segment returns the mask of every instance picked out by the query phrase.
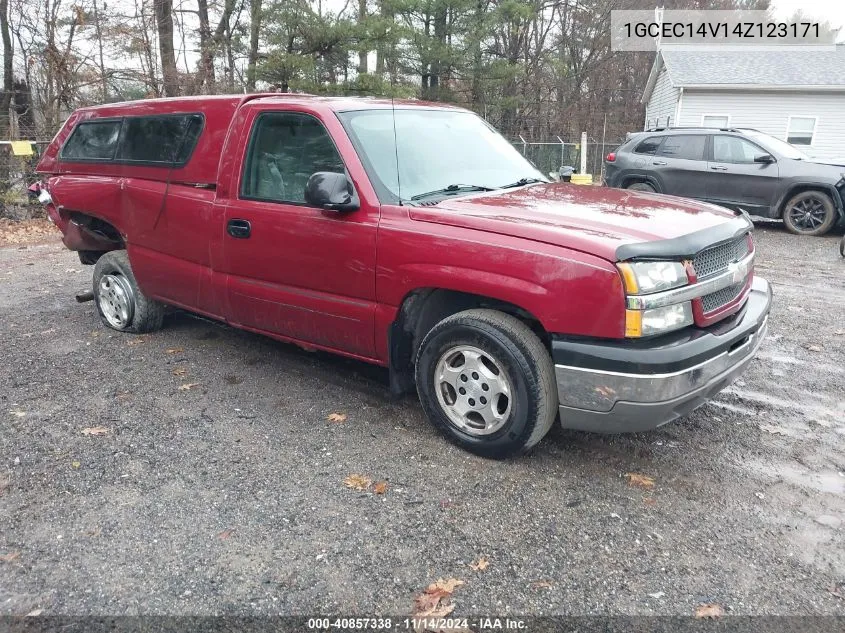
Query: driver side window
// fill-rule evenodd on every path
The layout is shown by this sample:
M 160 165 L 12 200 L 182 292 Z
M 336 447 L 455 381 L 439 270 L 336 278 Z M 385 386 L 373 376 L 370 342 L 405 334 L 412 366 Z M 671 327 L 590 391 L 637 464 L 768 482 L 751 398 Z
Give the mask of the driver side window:
M 241 186 L 241 198 L 305 205 L 304 190 L 309 177 L 316 172 L 344 172 L 345 168 L 331 138 L 321 123 L 315 118 L 307 114 L 284 112 L 261 113 L 253 124 Z

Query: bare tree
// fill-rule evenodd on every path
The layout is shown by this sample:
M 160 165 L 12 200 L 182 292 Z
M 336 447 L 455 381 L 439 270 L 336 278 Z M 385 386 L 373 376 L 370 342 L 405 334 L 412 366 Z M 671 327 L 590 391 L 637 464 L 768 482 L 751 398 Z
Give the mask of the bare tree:
M 159 50 L 162 68 L 164 94 L 169 97 L 179 96 L 179 84 L 173 40 L 173 20 L 172 15 L 173 7 L 172 0 L 154 0 L 154 6 L 157 30 Z
M 246 92 L 254 92 L 256 87 L 258 52 L 262 13 L 262 0 L 250 0 L 250 38 L 249 42 L 246 87 Z

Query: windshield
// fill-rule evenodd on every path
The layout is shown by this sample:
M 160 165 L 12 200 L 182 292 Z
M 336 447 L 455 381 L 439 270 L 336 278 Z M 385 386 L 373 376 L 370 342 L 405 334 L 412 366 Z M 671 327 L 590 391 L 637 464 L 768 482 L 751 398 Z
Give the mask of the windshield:
M 749 130 L 743 130 L 744 134 L 761 144 L 770 151 L 778 154 L 786 158 L 800 160 L 809 160 L 808 156 L 790 144 L 777 138 L 761 132 Z
M 473 192 L 513 185 L 525 179 L 547 181 L 539 171 L 530 163 L 505 139 L 482 119 L 469 112 L 418 108 L 414 109 L 383 109 L 345 112 L 338 114 L 361 154 L 370 177 L 376 182 L 381 198 L 386 193 L 395 201 L 427 197 L 463 195 Z M 393 115 L 395 111 L 395 137 Z

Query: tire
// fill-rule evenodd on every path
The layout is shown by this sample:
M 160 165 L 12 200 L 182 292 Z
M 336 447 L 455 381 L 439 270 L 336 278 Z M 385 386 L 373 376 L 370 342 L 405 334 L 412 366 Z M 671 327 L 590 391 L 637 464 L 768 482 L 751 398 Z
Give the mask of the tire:
M 137 333 L 151 332 L 161 328 L 165 312 L 165 305 L 145 296 L 139 287 L 133 273 L 126 250 L 109 251 L 99 258 L 94 268 L 93 279 L 93 291 L 96 305 L 102 321 L 106 326 L 119 331 Z
M 795 234 L 810 236 L 820 236 L 825 234 L 835 225 L 837 214 L 833 201 L 828 194 L 816 190 L 811 190 L 802 192 L 789 199 L 783 209 L 783 220 L 787 230 Z
M 432 328 L 424 338 L 416 355 L 415 376 L 418 393 L 424 410 L 432 424 L 451 441 L 469 451 L 485 457 L 504 458 L 529 450 L 547 434 L 558 413 L 558 396 L 553 363 L 548 351 L 534 332 L 515 317 L 490 309 L 471 309 L 445 318 Z M 463 395 L 456 390 L 461 384 L 467 385 Z M 438 375 L 444 375 L 443 380 L 437 381 Z M 485 403 L 486 394 L 493 395 Z
M 635 191 L 640 191 L 645 192 L 656 193 L 656 189 L 648 183 L 644 182 L 633 182 L 626 186 L 625 189 Z
M 86 251 L 78 251 L 78 256 L 81 264 L 86 265 L 95 265 L 103 253 L 100 251 Z

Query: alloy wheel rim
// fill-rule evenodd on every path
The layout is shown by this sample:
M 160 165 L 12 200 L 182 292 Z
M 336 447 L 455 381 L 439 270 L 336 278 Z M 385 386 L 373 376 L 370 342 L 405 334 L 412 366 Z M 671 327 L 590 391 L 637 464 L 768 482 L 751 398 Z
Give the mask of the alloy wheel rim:
M 822 201 L 815 197 L 807 197 L 791 207 L 789 212 L 790 218 L 795 226 L 802 229 L 812 230 L 816 229 L 824 223 L 827 213 Z
M 122 274 L 107 274 L 100 279 L 98 291 L 98 304 L 103 315 L 112 327 L 119 330 L 125 329 L 131 322 L 134 312 L 135 297 L 129 282 Z
M 486 436 L 500 430 L 507 421 L 512 409 L 513 385 L 499 362 L 488 353 L 474 346 L 462 345 L 448 349 L 436 363 L 434 374 L 435 390 L 439 404 L 451 423 L 461 431 L 474 436 Z

